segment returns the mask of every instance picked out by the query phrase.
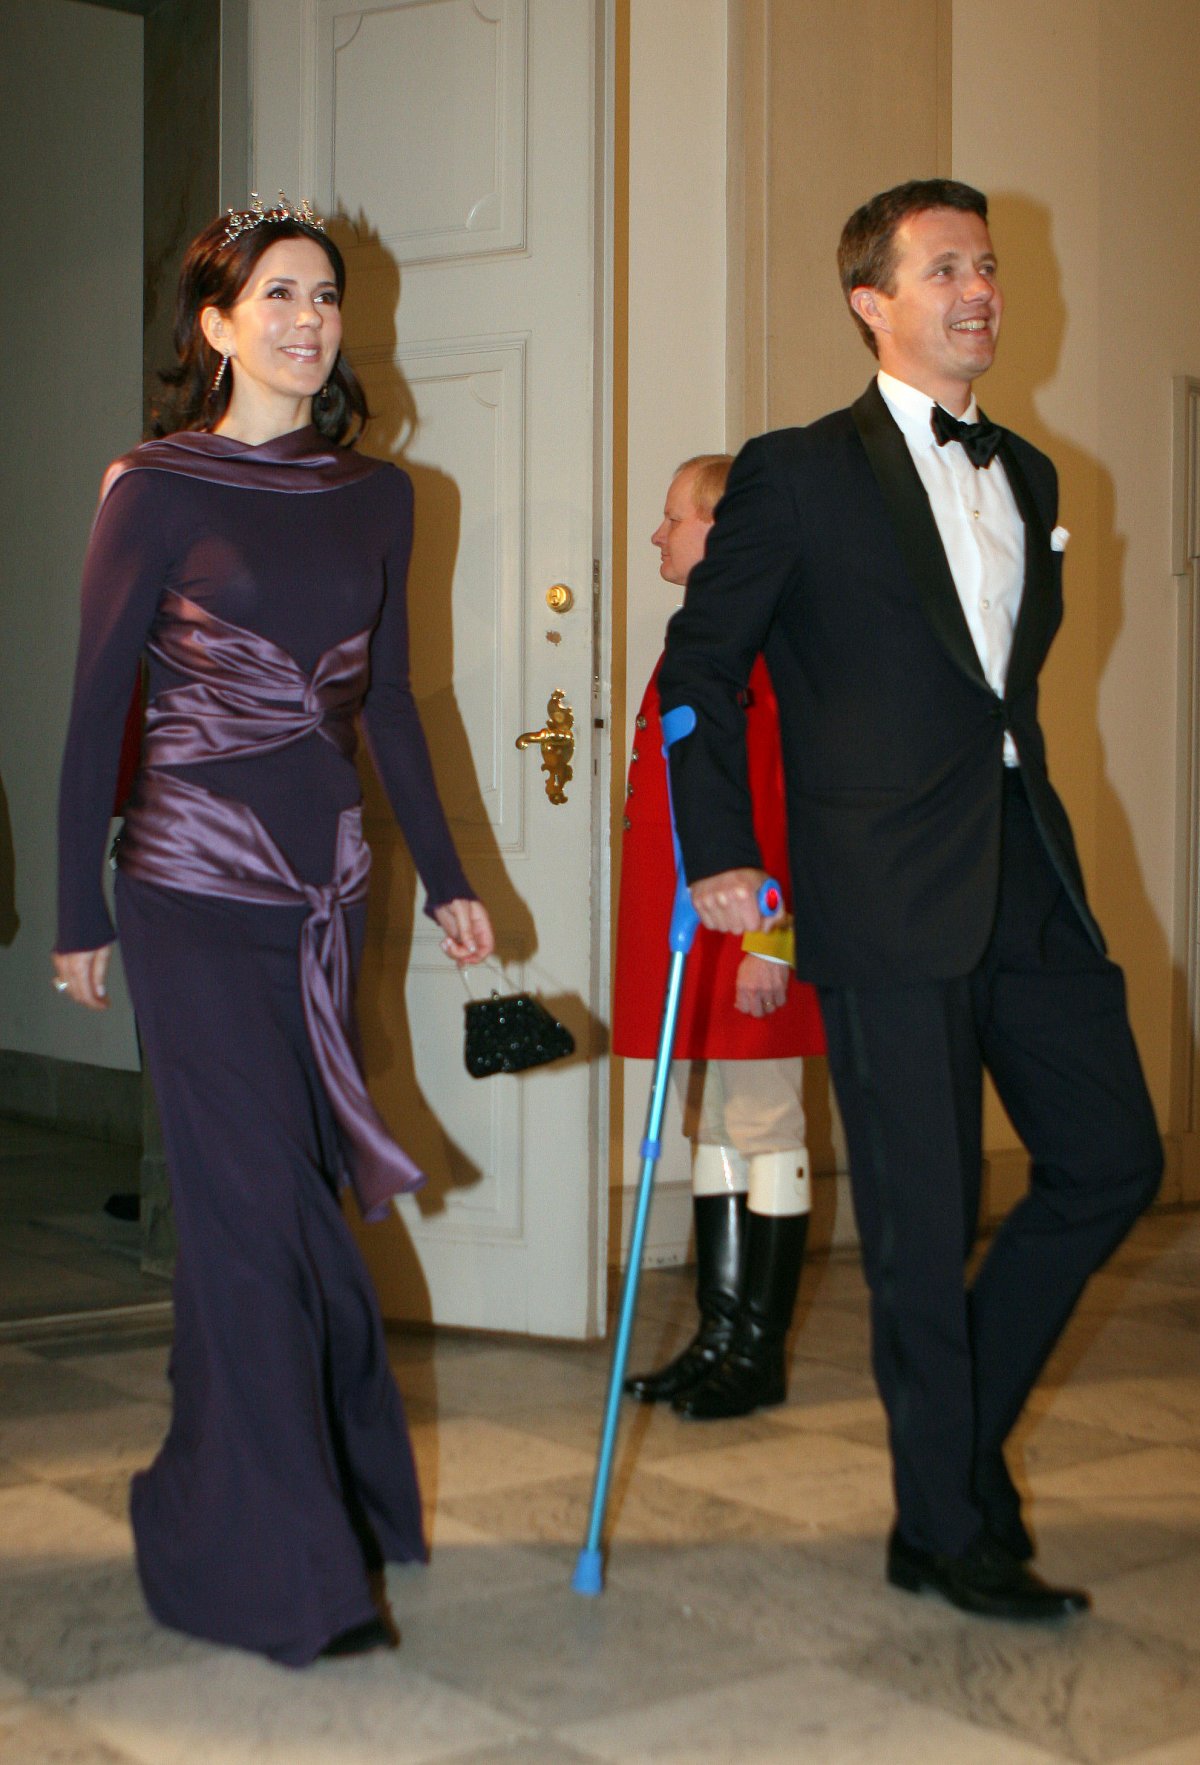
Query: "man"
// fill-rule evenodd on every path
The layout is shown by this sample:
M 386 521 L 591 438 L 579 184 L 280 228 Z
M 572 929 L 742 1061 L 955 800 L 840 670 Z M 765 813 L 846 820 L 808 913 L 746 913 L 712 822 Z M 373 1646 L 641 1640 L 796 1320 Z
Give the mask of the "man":
M 897 1511 L 886 1560 L 889 1581 L 907 1590 L 933 1589 L 968 1611 L 1020 1619 L 1065 1615 L 1088 1605 L 1085 1593 L 1045 1586 L 1027 1565 L 1034 1552 L 1002 1446 L 1085 1283 L 1155 1195 L 1162 1148 L 1126 1017 L 1123 982 L 1089 910 L 1069 823 L 1049 780 L 1037 708 L 1038 676 L 1062 614 L 1056 474 L 1048 458 L 978 413 L 972 385 L 993 360 L 1002 306 L 984 196 L 959 182 L 908 183 L 872 199 L 846 223 L 838 260 L 848 304 L 882 371 L 851 409 L 750 442 L 735 463 L 708 547 L 670 630 L 660 683 L 663 708 L 692 703 L 698 730 L 671 751 L 674 795 L 687 875 L 703 923 L 737 931 L 760 923 L 752 894 L 762 871 L 748 808 L 738 689 L 761 649 L 780 699 L 799 974 L 817 983 L 850 1154 L 852 1186 L 871 1298 L 874 1371 L 888 1415 Z M 962 1279 L 980 1200 L 982 1067 L 986 1067 L 1032 1158 L 1031 1188 L 999 1230 L 968 1293 Z
M 749 933 L 740 941 L 699 928 L 688 960 L 678 1019 L 673 1076 L 683 1095 L 686 1131 L 693 1140 L 692 1181 L 700 1325 L 690 1344 L 663 1368 L 628 1379 L 626 1388 L 641 1402 L 666 1401 L 691 1420 L 731 1417 L 785 1401 L 785 1350 L 806 1242 L 811 1186 L 802 1097 L 803 1055 L 825 1051 L 816 995 L 791 974 L 790 933 Z M 667 934 L 676 882 L 655 669 L 640 706 L 628 777 L 618 925 L 612 1046 L 619 1055 L 648 1058 L 656 1054 L 669 957 Z M 777 706 L 762 658 L 754 663 L 744 701 L 755 830 L 766 862 L 788 896 L 787 849 Z M 664 581 L 682 587 L 701 557 L 733 459 L 727 455 L 701 455 L 680 465 L 667 492 L 663 520 L 652 536 Z

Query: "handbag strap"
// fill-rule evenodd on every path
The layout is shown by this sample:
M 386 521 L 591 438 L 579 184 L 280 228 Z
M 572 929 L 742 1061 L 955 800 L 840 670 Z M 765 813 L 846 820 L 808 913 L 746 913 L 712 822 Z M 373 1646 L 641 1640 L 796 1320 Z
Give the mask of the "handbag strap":
M 496 975 L 501 984 L 501 989 L 491 987 L 491 995 L 495 996 L 499 990 L 512 991 L 511 985 L 501 965 L 489 958 L 482 963 L 471 965 L 477 969 L 488 968 Z M 458 971 L 469 1001 L 478 1002 L 468 979 L 468 968 L 459 966 Z

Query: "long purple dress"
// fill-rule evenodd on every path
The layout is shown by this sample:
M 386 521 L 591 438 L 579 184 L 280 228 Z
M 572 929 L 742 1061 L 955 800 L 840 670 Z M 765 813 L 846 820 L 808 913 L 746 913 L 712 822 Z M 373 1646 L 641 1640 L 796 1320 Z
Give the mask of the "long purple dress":
M 118 851 L 117 912 L 124 963 L 160 1111 L 178 1229 L 171 1429 L 153 1466 L 133 1479 L 132 1510 L 139 1571 L 149 1607 L 167 1625 L 301 1666 L 337 1634 L 376 1615 L 368 1576 L 383 1561 L 425 1558 L 418 1489 L 402 1406 L 389 1369 L 374 1290 L 336 1199 L 339 1180 L 352 1179 L 368 1213 L 424 1180 L 375 1116 L 358 1072 L 350 1002 L 365 923 L 366 850 L 362 843 L 352 720 L 359 709 L 374 759 L 433 906 L 469 894 L 440 806 L 408 678 L 405 581 L 412 534 L 410 482 L 401 471 L 329 445 L 310 427 L 257 447 L 198 432 L 139 447 L 109 473 L 86 559 L 79 661 L 61 785 L 59 951 L 98 948 L 114 937 L 100 881 L 124 716 L 140 654 L 149 660 L 149 703 L 142 761 Z

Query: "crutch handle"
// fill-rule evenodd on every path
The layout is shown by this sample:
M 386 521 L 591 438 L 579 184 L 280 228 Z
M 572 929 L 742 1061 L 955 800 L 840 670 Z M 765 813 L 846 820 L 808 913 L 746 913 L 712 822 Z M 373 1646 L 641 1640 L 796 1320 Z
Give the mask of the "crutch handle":
M 698 921 L 684 877 L 682 859 L 676 828 L 668 765 L 667 787 L 676 867 L 676 889 L 669 935 L 669 948 L 673 951 L 689 951 Z M 694 732 L 697 719 L 693 707 L 684 705 L 663 714 L 661 720 L 664 757 L 674 743 Z M 767 877 L 760 886 L 756 897 L 759 911 L 766 916 L 775 915 L 783 906 L 783 893 L 775 878 Z
M 756 899 L 760 912 L 768 916 L 775 914 L 783 907 L 783 897 L 781 888 L 776 880 L 768 876 L 759 887 Z

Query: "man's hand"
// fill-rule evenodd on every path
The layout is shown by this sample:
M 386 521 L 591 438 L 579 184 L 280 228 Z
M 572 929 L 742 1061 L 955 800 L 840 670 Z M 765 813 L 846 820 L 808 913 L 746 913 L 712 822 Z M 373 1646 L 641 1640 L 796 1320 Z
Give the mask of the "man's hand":
M 743 954 L 736 977 L 735 1004 L 738 1011 L 757 1018 L 768 1016 L 786 1003 L 790 974 L 790 968 L 784 963 L 767 959 L 751 953 Z
M 691 899 L 701 923 L 710 930 L 728 933 L 741 933 L 768 929 L 778 923 L 785 913 L 781 902 L 777 913 L 765 916 L 760 913 L 757 902 L 757 892 L 768 875 L 762 869 L 743 868 L 724 872 L 698 881 L 690 887 Z

